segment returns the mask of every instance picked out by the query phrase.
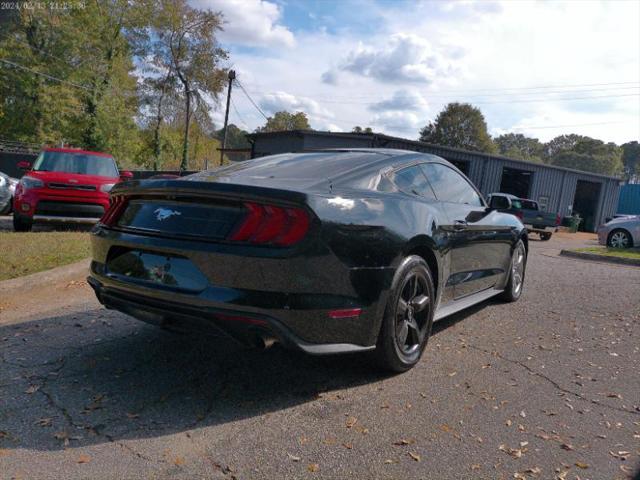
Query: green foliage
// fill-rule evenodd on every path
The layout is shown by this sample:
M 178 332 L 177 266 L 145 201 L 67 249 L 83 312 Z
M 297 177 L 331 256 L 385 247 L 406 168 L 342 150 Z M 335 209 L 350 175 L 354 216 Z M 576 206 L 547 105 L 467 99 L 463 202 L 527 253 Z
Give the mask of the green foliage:
M 305 113 L 303 112 L 290 113 L 285 111 L 279 111 L 269 118 L 264 126 L 257 129 L 256 132 L 269 132 L 295 130 L 307 130 L 311 129 L 308 119 Z
M 638 141 L 632 141 L 624 144 L 621 147 L 623 151 L 622 160 L 624 167 L 624 174 L 626 179 L 630 180 L 640 177 L 640 145 Z
M 450 103 L 437 116 L 435 122 L 427 124 L 420 132 L 420 141 L 487 153 L 495 153 L 497 149 L 487 131 L 487 125 L 483 115 L 479 109 L 467 103 Z
M 622 148 L 612 143 L 604 143 L 603 141 L 586 137 L 580 137 L 573 145 L 571 149 L 567 149 L 559 150 L 551 159 L 551 163 L 554 165 L 608 175 L 617 175 L 623 172 L 622 155 Z
M 372 134 L 373 132 L 372 128 L 370 127 L 363 128 L 359 126 L 355 126 L 352 130 L 352 133 L 357 133 Z
M 511 158 L 534 162 L 541 163 L 545 146 L 537 139 L 527 137 L 522 134 L 507 133 L 494 138 L 494 141 L 500 154 Z

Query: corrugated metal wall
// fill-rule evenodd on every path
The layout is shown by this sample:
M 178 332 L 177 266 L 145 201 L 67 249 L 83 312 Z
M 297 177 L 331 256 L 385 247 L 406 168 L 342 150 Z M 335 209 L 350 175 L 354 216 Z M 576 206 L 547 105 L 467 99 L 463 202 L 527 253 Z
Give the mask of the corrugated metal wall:
M 541 197 L 547 197 L 547 211 L 566 216 L 571 214 L 578 180 L 582 180 L 600 184 L 600 192 L 595 211 L 595 226 L 604 222 L 605 218 L 613 216 L 616 212 L 620 189 L 619 180 L 608 177 L 547 166 L 547 165 L 526 162 L 444 147 L 382 135 L 368 135 L 332 134 L 325 132 L 290 132 L 291 137 L 302 135 L 305 141 L 301 144 L 293 142 L 285 135 L 255 135 L 255 150 L 261 152 L 266 150 L 275 153 L 290 151 L 300 151 L 304 149 L 362 147 L 394 148 L 434 154 L 451 161 L 469 162 L 468 177 L 484 195 L 499 191 L 504 167 L 532 172 L 529 197 L 539 202 Z
M 626 214 L 631 214 L 640 215 L 640 184 L 629 184 L 623 186 L 621 189 L 619 201 L 617 207 L 617 213 Z

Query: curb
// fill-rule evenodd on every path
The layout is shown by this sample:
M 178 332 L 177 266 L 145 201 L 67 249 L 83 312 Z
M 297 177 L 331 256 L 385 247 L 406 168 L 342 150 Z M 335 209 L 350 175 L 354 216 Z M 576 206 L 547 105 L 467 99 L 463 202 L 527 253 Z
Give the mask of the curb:
M 640 266 L 640 260 L 636 259 L 624 258 L 600 255 L 584 252 L 577 252 L 569 250 L 561 250 L 560 255 L 563 256 L 570 257 L 587 260 L 617 264 L 631 266 Z
M 29 289 L 37 287 L 44 283 L 57 281 L 72 280 L 78 277 L 78 275 L 86 275 L 89 271 L 90 260 L 89 258 L 70 264 L 16 278 L 2 281 L 0 281 L 0 293 L 7 293 L 13 290 L 26 288 Z

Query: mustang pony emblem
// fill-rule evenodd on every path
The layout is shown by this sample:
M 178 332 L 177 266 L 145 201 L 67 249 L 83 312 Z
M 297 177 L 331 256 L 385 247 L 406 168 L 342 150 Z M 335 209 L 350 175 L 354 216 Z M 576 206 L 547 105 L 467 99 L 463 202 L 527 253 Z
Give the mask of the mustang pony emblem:
M 173 216 L 177 216 L 181 215 L 181 212 L 169 209 L 161 208 L 157 208 L 154 212 L 158 221 L 162 221 Z

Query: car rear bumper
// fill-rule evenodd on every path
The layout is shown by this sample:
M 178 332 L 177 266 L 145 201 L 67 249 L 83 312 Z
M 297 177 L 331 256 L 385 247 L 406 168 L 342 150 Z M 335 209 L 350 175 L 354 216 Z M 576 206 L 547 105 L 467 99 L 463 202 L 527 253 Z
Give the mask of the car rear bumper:
M 87 195 L 73 195 L 53 194 L 45 191 L 29 190 L 14 198 L 14 211 L 24 218 L 36 223 L 60 223 L 95 224 L 109 207 L 108 195 L 100 193 L 95 193 L 91 196 Z
M 272 337 L 285 346 L 314 354 L 357 352 L 375 348 L 387 294 L 393 275 L 392 268 L 346 268 L 334 257 L 317 252 L 286 258 L 260 257 L 222 252 L 218 244 L 192 241 L 151 238 L 107 229 L 99 225 L 94 230 L 92 237 L 94 255 L 89 282 L 101 303 L 148 323 L 195 331 L 222 332 L 245 344 L 254 344 L 257 337 Z M 205 284 L 193 291 L 156 284 L 149 281 L 129 280 L 108 270 L 109 252 L 113 249 L 131 249 L 163 255 L 178 255 L 189 260 L 205 279 Z M 349 310 L 360 310 L 357 316 Z

